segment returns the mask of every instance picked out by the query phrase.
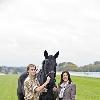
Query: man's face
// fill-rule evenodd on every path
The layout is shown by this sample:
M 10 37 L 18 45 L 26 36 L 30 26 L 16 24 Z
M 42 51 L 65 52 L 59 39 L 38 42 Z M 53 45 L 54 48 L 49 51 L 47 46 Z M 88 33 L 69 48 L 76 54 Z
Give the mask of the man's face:
M 31 68 L 30 66 L 28 73 L 29 71 L 29 75 L 33 76 L 36 75 L 36 68 L 32 66 Z

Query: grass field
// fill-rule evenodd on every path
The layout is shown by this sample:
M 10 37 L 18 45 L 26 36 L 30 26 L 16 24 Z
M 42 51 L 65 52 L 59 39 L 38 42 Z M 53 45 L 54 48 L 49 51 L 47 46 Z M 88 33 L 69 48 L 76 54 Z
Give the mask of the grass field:
M 74 83 L 75 83 L 77 87 L 77 91 L 76 100 L 100 100 L 100 77 L 99 79 L 97 78 L 92 78 L 82 77 L 78 77 L 72 76 L 72 79 Z M 18 76 L 16 75 L 1 75 L 0 78 L 0 100 L 17 100 L 16 90 L 17 86 L 17 82 Z M 57 78 L 57 84 L 60 80 L 59 76 L 58 75 Z

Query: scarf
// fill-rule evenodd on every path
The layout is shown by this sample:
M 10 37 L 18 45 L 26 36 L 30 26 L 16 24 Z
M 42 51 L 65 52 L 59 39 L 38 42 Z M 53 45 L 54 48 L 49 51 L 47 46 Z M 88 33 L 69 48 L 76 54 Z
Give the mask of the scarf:
M 63 83 L 60 85 L 61 89 L 59 94 L 59 98 L 63 98 L 63 94 L 67 85 L 68 85 L 68 81 L 65 83 Z

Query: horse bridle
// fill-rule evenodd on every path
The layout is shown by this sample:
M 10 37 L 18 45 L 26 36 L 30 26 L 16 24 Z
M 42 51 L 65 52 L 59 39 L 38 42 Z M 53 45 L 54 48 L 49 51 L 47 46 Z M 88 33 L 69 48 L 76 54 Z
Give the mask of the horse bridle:
M 50 75 L 48 74 L 55 74 L 55 72 L 53 70 L 51 71 L 47 74 L 45 72 L 46 77 Z
M 46 70 L 46 68 L 44 68 L 44 73 L 46 76 L 46 77 L 50 75 L 48 74 L 55 74 L 55 71 L 53 70 L 49 71 L 47 75 Z M 43 60 L 46 62 L 48 60 Z

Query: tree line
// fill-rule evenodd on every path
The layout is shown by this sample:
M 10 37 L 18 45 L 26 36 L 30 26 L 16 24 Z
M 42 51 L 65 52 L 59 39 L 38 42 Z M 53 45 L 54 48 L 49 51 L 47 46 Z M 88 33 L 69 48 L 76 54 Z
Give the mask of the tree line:
M 75 64 L 71 62 L 63 62 L 58 64 L 57 70 L 60 71 L 66 70 L 80 72 L 100 72 L 100 61 L 96 61 L 92 64 L 90 64 L 82 66 L 78 66 Z
M 72 62 L 63 62 L 58 64 L 56 68 L 58 72 L 59 71 L 63 71 L 66 70 L 70 71 L 83 72 L 100 72 L 100 61 L 96 61 L 92 64 L 90 64 L 82 66 L 78 66 Z M 4 66 L 0 66 L 0 73 L 11 74 L 19 74 L 23 73 L 26 69 L 26 67 L 25 66 L 21 67 L 15 67 L 11 66 L 13 67 Z

